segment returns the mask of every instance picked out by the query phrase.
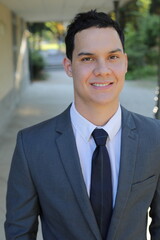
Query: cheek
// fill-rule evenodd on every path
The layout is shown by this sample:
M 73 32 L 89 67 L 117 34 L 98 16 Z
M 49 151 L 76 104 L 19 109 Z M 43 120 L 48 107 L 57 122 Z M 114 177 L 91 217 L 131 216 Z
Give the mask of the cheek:
M 113 68 L 112 67 L 114 73 L 117 77 L 117 78 L 121 79 L 119 78 L 124 78 L 127 71 L 125 64 L 124 65 L 120 64 L 115 65 Z
M 72 72 L 73 78 L 75 78 L 79 80 L 79 82 L 86 82 L 92 74 L 93 71 L 91 66 L 89 66 L 89 63 L 88 65 L 81 67 L 83 66 L 78 66 L 76 69 L 76 66 Z

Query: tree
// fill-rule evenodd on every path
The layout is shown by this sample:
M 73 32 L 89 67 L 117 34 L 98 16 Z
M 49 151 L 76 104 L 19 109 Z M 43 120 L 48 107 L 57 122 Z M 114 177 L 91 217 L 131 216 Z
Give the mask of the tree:
M 49 30 L 45 23 L 41 22 L 43 23 L 28 23 L 28 29 L 29 31 L 32 35 L 32 41 L 30 41 L 32 44 L 31 48 L 32 47 L 34 49 L 38 48 L 40 51 L 41 47 L 41 43 L 44 29 L 45 31 L 48 30 Z
M 152 0 L 150 8 L 150 12 L 151 14 L 155 14 L 160 15 L 160 0 Z
M 126 42 L 126 51 L 129 57 L 129 72 L 128 77 L 132 77 L 136 78 L 143 77 L 150 74 L 156 74 L 156 67 L 158 57 L 157 52 L 157 41 L 159 32 L 158 25 L 158 21 L 159 23 L 158 17 L 150 13 L 150 10 L 152 2 L 151 0 L 136 0 L 129 2 L 124 6 L 120 8 L 119 19 L 120 23 L 124 30 L 126 39 L 125 44 Z
M 158 84 L 156 92 L 156 98 L 157 102 L 156 100 L 156 105 L 154 109 L 155 117 L 158 119 L 160 119 L 160 0 L 152 0 L 152 2 L 150 8 L 150 13 L 153 14 L 151 15 L 156 14 L 158 19 L 159 20 L 157 24 L 158 30 L 157 29 L 158 35 L 157 40 L 158 60 L 157 58 L 158 74 Z

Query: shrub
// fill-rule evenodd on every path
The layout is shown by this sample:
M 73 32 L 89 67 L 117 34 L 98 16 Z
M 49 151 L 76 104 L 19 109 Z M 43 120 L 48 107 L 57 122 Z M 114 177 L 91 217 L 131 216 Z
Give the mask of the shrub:
M 153 78 L 151 77 L 156 76 L 158 69 L 157 71 L 157 66 L 149 65 L 145 65 L 144 67 L 140 68 L 135 68 L 134 70 L 130 71 L 129 70 L 126 76 L 126 79 L 129 80 L 133 80 L 145 78 L 151 78 L 149 77 Z
M 38 50 L 34 50 L 30 51 L 30 63 L 32 78 L 37 78 L 39 77 L 41 73 L 44 68 L 45 64 L 45 62 L 43 58 Z

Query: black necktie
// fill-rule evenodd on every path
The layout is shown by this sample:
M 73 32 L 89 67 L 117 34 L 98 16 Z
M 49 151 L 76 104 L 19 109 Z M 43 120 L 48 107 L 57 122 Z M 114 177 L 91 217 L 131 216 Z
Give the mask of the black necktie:
M 93 137 L 97 146 L 93 154 L 92 161 L 91 183 L 90 198 L 92 207 L 101 233 L 102 237 L 103 240 L 106 238 L 112 214 L 112 189 L 111 170 L 110 161 L 108 153 L 106 146 L 105 146 L 108 135 L 106 131 L 102 129 L 95 129 L 92 134 Z

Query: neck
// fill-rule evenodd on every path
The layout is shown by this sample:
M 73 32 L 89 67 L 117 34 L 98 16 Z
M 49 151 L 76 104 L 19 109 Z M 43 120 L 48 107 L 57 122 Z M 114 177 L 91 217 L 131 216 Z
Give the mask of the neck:
M 98 106 L 93 108 L 90 106 L 84 106 L 86 107 L 80 106 L 75 103 L 76 110 L 85 118 L 92 123 L 97 126 L 102 126 L 106 124 L 112 117 L 116 112 L 118 110 L 119 104 L 120 103 L 115 104 L 115 106 L 103 106 Z

